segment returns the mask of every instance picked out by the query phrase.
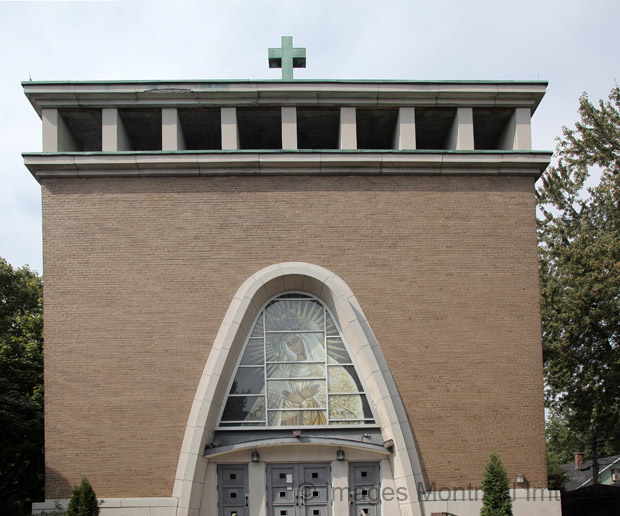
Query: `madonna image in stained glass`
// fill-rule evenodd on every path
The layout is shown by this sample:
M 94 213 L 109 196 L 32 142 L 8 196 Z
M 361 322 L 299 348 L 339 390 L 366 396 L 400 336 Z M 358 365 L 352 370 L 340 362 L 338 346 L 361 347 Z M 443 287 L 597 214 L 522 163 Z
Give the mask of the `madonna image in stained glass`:
M 268 406 L 272 409 L 281 409 L 270 413 L 270 426 L 310 426 L 327 424 L 326 411 L 327 406 L 326 385 L 325 347 L 321 334 L 311 333 L 291 333 L 272 340 L 271 347 L 273 355 L 279 363 L 269 375 L 273 379 L 268 384 Z M 356 395 L 334 396 L 330 392 L 353 393 L 359 390 L 353 378 L 344 367 L 332 365 L 327 368 L 330 389 L 329 404 L 329 411 L 331 419 L 360 420 L 365 417 L 361 397 Z
M 284 409 L 275 412 L 271 424 L 275 426 L 306 425 L 322 425 L 327 424 L 325 409 L 326 405 L 325 384 L 325 348 L 319 336 L 315 334 L 292 333 L 272 340 L 272 352 L 278 363 L 271 376 L 273 378 L 283 378 L 269 383 L 268 404 L 270 408 Z
M 254 325 L 238 366 L 221 419 L 222 426 L 237 426 L 298 427 L 343 424 L 373 424 L 374 419 L 363 388 L 343 340 L 331 316 L 320 301 L 304 294 L 285 294 L 268 303 Z

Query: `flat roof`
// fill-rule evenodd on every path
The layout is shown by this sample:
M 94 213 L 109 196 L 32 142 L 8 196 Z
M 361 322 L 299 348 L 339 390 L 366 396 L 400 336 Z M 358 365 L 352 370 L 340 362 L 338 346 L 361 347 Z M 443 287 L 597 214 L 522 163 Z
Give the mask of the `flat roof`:
M 61 81 L 22 81 L 22 85 L 82 84 L 146 84 L 191 83 L 202 83 L 206 84 L 219 83 L 278 83 L 285 84 L 308 83 L 341 83 L 345 84 L 366 83 L 380 84 L 385 83 L 418 84 L 537 84 L 548 85 L 548 81 L 532 80 L 415 80 L 385 79 L 381 80 L 369 79 L 296 79 L 292 81 L 286 81 L 279 79 L 184 79 L 180 80 L 109 80 Z

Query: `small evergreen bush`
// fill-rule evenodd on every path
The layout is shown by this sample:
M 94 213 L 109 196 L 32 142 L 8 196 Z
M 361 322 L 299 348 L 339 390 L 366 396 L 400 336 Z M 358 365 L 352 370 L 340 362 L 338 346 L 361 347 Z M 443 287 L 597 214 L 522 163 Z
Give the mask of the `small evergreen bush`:
M 73 486 L 72 495 L 65 516 L 97 516 L 99 513 L 99 505 L 94 491 L 86 477 L 83 477 L 80 486 Z
M 492 453 L 486 467 L 485 473 L 482 481 L 483 497 L 483 505 L 480 514 L 482 516 L 513 516 L 508 477 L 500 456 L 496 453 Z

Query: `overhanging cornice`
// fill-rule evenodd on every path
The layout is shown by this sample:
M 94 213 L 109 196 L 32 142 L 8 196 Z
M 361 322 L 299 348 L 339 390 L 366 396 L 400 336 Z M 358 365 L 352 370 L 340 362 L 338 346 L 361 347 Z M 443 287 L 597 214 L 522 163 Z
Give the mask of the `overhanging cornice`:
M 552 152 L 530 151 L 501 152 L 497 151 L 454 151 L 442 152 L 408 151 L 383 152 L 371 151 L 299 152 L 277 151 L 268 152 L 234 151 L 172 152 L 159 151 L 153 152 L 81 153 L 23 153 L 26 166 L 37 180 L 58 177 L 148 177 L 181 176 L 289 175 L 514 175 L 539 177 L 549 163 Z
M 216 447 L 206 447 L 202 455 L 211 458 L 234 452 L 259 448 L 287 446 L 329 446 L 337 448 L 343 447 L 352 448 L 375 453 L 387 456 L 393 452 L 381 445 L 339 438 L 310 436 L 299 439 L 294 437 L 286 438 L 281 437 L 277 438 L 268 438 L 242 442 Z
M 342 106 L 445 107 L 525 107 L 535 111 L 545 93 L 547 83 L 540 81 L 339 81 L 332 80 L 317 81 L 218 81 L 122 81 L 80 82 L 22 82 L 26 96 L 40 115 L 43 108 L 164 107 L 237 106 L 250 105 Z

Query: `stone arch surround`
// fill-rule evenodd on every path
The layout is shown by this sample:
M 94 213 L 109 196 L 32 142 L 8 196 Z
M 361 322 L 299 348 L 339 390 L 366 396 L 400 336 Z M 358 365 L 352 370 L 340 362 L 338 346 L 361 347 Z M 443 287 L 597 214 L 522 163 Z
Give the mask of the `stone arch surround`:
M 197 516 L 200 508 L 208 460 L 203 455 L 204 446 L 212 441 L 221 405 L 225 399 L 227 386 L 246 338 L 260 309 L 268 299 L 281 292 L 289 290 L 302 290 L 319 297 L 330 308 L 340 327 L 360 372 L 365 379 L 370 400 L 374 405 L 379 425 L 385 440 L 393 439 L 394 445 L 390 461 L 396 488 L 405 488 L 409 498 L 399 504 L 401 516 L 424 514 L 415 486 L 425 485 L 418 454 L 404 407 L 392 376 L 378 344 L 356 298 L 344 281 L 331 271 L 316 265 L 300 262 L 287 262 L 269 266 L 255 273 L 243 283 L 235 294 L 217 334 L 197 388 L 188 420 L 179 457 L 172 496 L 178 500 L 177 516 Z

